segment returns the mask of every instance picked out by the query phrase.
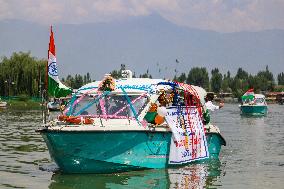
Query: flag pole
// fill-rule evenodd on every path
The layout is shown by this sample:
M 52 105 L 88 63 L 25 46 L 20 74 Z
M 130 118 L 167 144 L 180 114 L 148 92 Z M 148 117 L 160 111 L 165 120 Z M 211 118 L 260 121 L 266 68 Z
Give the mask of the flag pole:
M 42 93 L 42 101 L 43 113 L 42 111 L 43 119 L 43 123 L 46 124 L 47 122 L 47 118 L 48 114 L 49 114 L 47 105 L 48 103 L 48 63 L 50 56 L 49 58 L 49 53 L 51 49 L 49 48 L 51 48 L 51 44 L 50 44 L 52 39 L 51 38 L 53 32 L 52 31 L 52 24 L 50 27 L 50 39 L 48 49 L 48 56 L 47 56 L 48 58 L 46 62 L 45 71 L 45 87 Z

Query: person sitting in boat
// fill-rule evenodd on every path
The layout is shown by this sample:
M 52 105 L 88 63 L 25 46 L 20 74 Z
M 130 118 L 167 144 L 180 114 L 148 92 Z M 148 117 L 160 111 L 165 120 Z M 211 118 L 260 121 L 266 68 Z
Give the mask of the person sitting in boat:
M 203 117 L 204 121 L 205 126 L 206 125 L 210 123 L 210 115 L 209 110 L 212 111 L 218 110 L 219 109 L 223 107 L 224 106 L 224 102 L 220 102 L 219 105 L 219 106 L 213 104 L 212 101 L 215 98 L 211 95 L 209 95 L 207 94 L 204 100 L 205 100 L 204 109 Z

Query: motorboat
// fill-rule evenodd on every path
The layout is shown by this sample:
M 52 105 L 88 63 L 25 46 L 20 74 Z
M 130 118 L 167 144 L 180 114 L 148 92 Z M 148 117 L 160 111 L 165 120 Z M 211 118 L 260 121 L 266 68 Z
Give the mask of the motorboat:
M 154 168 L 163 168 L 209 160 L 213 158 L 218 158 L 222 145 L 226 145 L 226 141 L 222 136 L 218 127 L 211 125 L 204 125 L 202 114 L 206 91 L 202 88 L 181 83 L 160 79 L 138 78 L 132 78 L 131 74 L 125 78 L 113 79 L 110 75 L 106 75 L 102 81 L 98 81 L 87 84 L 78 89 L 76 94 L 73 94 L 62 115 L 46 123 L 38 129 L 47 145 L 51 156 L 63 173 L 105 173 L 122 172 L 132 170 Z
M 249 95 L 243 95 L 242 98 L 242 103 L 240 106 L 240 110 L 242 115 L 254 115 L 258 116 L 267 115 L 268 107 L 267 109 L 267 104 L 265 98 L 265 96 L 261 94 L 255 94 L 253 93 Z

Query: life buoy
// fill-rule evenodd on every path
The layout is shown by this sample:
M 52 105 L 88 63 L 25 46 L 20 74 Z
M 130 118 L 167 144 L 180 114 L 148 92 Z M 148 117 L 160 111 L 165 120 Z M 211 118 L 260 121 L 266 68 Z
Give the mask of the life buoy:
M 65 121 L 69 123 L 78 124 L 80 124 L 82 122 L 81 118 L 76 116 L 77 117 L 73 116 L 69 116 L 68 119 L 67 117 Z
M 93 124 L 94 122 L 94 120 L 90 118 L 84 118 L 83 120 L 83 124 Z
M 58 115 L 58 120 L 60 121 L 64 121 L 68 123 L 79 124 L 93 124 L 94 122 L 94 120 L 90 118 L 77 116 L 72 116 L 60 115 L 59 117 Z
M 59 121 L 65 121 L 67 117 L 68 118 L 70 116 L 63 115 L 59 115 L 58 118 Z

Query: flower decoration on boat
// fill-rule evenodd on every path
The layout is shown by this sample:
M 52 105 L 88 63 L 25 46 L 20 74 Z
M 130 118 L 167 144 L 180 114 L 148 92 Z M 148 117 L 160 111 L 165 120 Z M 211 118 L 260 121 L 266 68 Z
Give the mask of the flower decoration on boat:
M 99 89 L 101 91 L 114 91 L 115 89 L 115 81 L 109 74 L 107 75 L 106 75 L 104 79 L 101 83 Z
M 174 94 L 174 93 L 167 94 L 164 90 L 161 90 L 161 93 L 159 97 L 158 96 L 158 100 L 161 106 L 166 106 L 172 102 L 173 102 Z
M 158 107 L 156 103 L 151 103 L 151 105 L 149 109 L 149 112 L 157 112 L 157 109 Z

